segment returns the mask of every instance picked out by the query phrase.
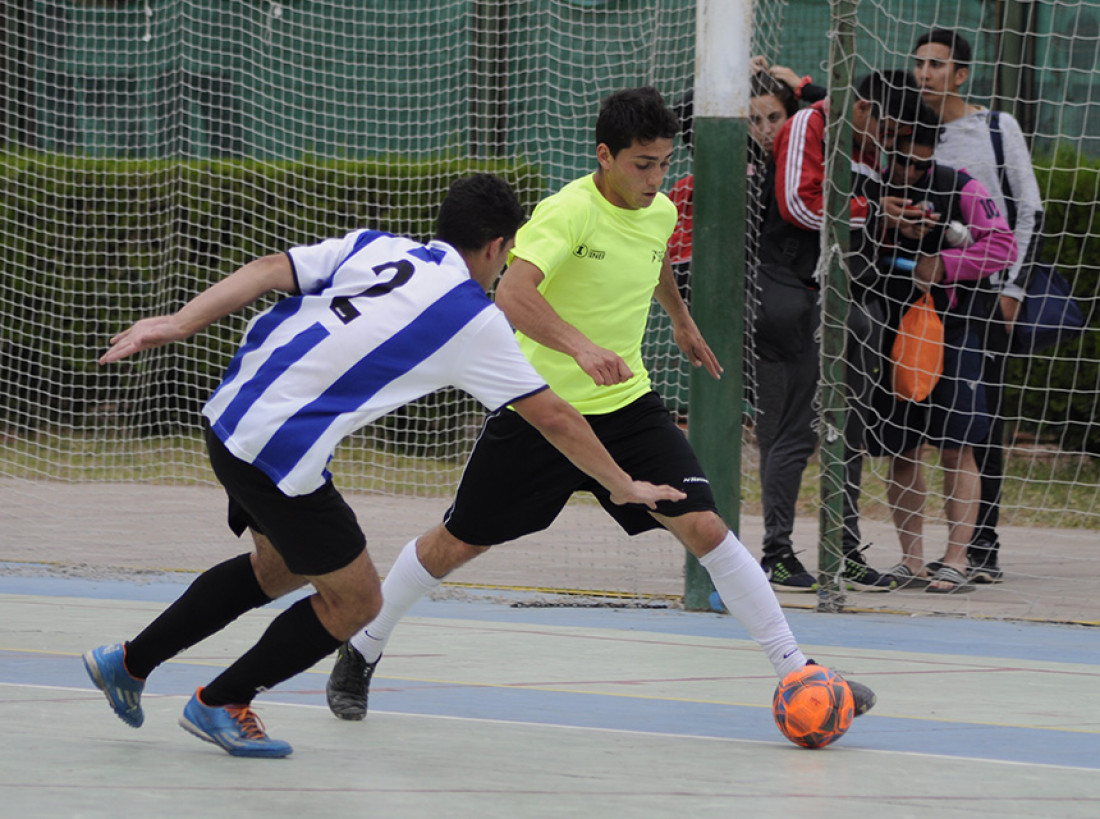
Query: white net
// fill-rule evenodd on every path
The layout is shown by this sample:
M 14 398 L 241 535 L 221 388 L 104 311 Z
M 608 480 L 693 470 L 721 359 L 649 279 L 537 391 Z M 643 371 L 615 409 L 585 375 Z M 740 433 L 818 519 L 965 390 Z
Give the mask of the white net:
M 591 132 L 598 99 L 621 87 L 653 83 L 674 103 L 691 87 L 695 56 L 695 3 L 690 0 L 388 0 L 366 4 L 349 0 L 142 0 L 90 2 L 0 0 L 1 151 L 0 256 L 5 285 L 0 303 L 0 478 L 4 494 L 0 560 L 81 562 L 109 552 L 114 566 L 201 568 L 226 547 L 221 504 L 198 437 L 198 409 L 217 383 L 247 318 L 228 319 L 191 341 L 106 370 L 94 364 L 112 334 L 138 316 L 168 311 L 250 258 L 369 225 L 425 238 L 438 199 L 451 178 L 475 170 L 495 170 L 513 181 L 527 205 L 592 168 Z M 1092 95 L 1100 12 L 1097 2 L 971 3 L 865 0 L 859 6 L 855 72 L 911 66 L 912 41 L 931 25 L 959 28 L 975 46 L 967 99 L 1014 112 L 1030 142 L 1046 214 L 1045 258 L 1058 263 L 1092 322 L 1098 272 L 1094 218 L 1100 125 Z M 1014 561 L 1008 543 L 1003 561 L 1012 578 L 1055 579 L 1059 595 L 1075 590 L 1074 574 L 1088 558 L 1075 544 L 1098 524 L 1096 399 L 1100 367 L 1095 331 L 1038 356 L 1011 358 L 1005 378 L 1006 473 L 1000 523 L 1011 539 L 1050 542 L 1052 560 Z M 462 396 L 441 392 L 372 426 L 340 449 L 332 470 L 361 515 L 381 567 L 389 566 L 386 550 L 438 521 L 480 424 L 482 409 Z M 683 552 L 662 534 L 627 541 L 599 512 L 580 504 L 529 551 L 510 546 L 458 580 L 670 594 L 679 592 Z M 827 85 L 830 5 L 814 0 L 757 1 L 753 51 Z M 863 541 L 876 541 L 868 557 L 881 569 L 897 560 L 882 460 L 867 460 L 862 498 Z M 657 388 L 676 412 L 687 415 L 687 372 L 657 309 L 645 348 Z M 758 549 L 760 490 L 749 427 L 743 471 L 746 543 Z M 816 461 L 810 462 L 799 499 L 799 547 L 812 555 L 819 490 Z M 1038 594 L 1011 582 L 1003 587 L 1022 615 L 1039 613 Z M 692 171 L 688 151 L 678 151 L 668 185 Z M 514 575 L 492 574 L 507 553 L 517 556 Z M 938 557 L 941 527 L 933 520 L 927 558 Z M 919 609 L 923 602 L 889 594 L 891 607 Z
M 477 170 L 497 171 L 513 182 L 529 211 L 540 197 L 594 168 L 592 133 L 599 99 L 620 88 L 653 83 L 673 100 L 691 85 L 694 42 L 693 2 L 394 0 L 366 4 L 352 0 L 137 0 L 133 3 L 0 0 L 3 52 L 3 204 L 0 208 L 0 251 L 4 280 L 0 413 L 0 479 L 4 487 L 3 558 L 80 560 L 74 541 L 93 539 L 118 548 L 129 566 L 152 546 L 170 553 L 143 565 L 192 567 L 189 554 L 204 543 L 226 548 L 220 500 L 199 437 L 199 409 L 220 379 L 250 313 L 227 319 L 187 343 L 147 353 L 134 363 L 102 368 L 95 363 L 111 335 L 138 317 L 168 311 L 249 259 L 368 226 L 428 239 L 441 195 L 453 178 Z M 399 543 L 440 520 L 484 413 L 466 396 L 446 391 L 429 397 L 359 433 L 339 450 L 332 472 L 365 517 L 383 509 L 399 518 L 392 537 Z M 574 576 L 553 585 L 636 589 L 636 547 L 622 545 L 610 520 L 595 527 L 623 568 L 597 581 L 607 559 L 575 557 L 593 546 L 564 543 L 518 582 L 547 585 L 546 566 L 575 563 Z M 686 378 L 666 326 L 658 323 L 646 345 L 657 387 L 686 412 Z M 176 503 L 183 485 L 210 489 L 203 502 L 218 512 L 200 532 Z M 663 557 L 663 591 L 676 592 L 682 557 L 673 549 Z M 415 514 L 367 497 L 407 499 Z M 375 544 L 377 519 L 364 525 Z
M 945 70 L 935 58 L 951 54 L 949 49 L 916 52 L 918 38 L 935 28 L 954 29 L 974 47 L 968 75 L 954 74 L 955 63 L 945 68 L 958 84 L 958 107 L 938 108 L 936 95 L 923 95 L 945 123 L 934 156 L 984 182 L 998 208 L 1015 227 L 1021 255 L 1031 245 L 1039 262 L 1055 265 L 1068 282 L 1086 321 L 1086 332 L 1040 352 L 999 357 L 986 323 L 973 320 L 983 309 L 981 291 L 988 286 L 987 306 L 999 302 L 1000 284 L 966 280 L 966 264 L 989 271 L 1005 269 L 990 241 L 983 245 L 983 257 L 953 267 L 944 262 L 947 286 L 932 288 L 947 323 L 945 386 L 955 373 L 951 395 L 934 394 L 928 404 L 962 412 L 967 390 L 980 380 L 990 405 L 1001 395 L 1001 411 L 987 413 L 993 423 L 988 441 L 1004 441 L 1004 448 L 975 440 L 973 417 L 961 427 L 930 410 L 931 436 L 944 438 L 943 453 L 926 446 L 921 454 L 930 494 L 923 510 L 923 562 L 941 558 L 953 537 L 951 523 L 966 520 L 964 505 L 978 487 L 967 488 L 965 466 L 952 470 L 953 454 L 973 443 L 982 501 L 977 511 L 977 539 L 1000 544 L 999 563 L 1010 581 L 985 595 L 945 606 L 952 611 L 982 613 L 986 600 L 1010 601 L 1018 614 L 1039 611 L 1041 583 L 1068 602 L 1068 619 L 1096 620 L 1096 610 L 1086 593 L 1091 555 L 1086 547 L 1098 525 L 1100 431 L 1095 424 L 1100 349 L 1095 329 L 1100 258 L 1096 257 L 1096 134 L 1100 124 L 1092 94 L 1100 8 L 1093 2 L 977 3 L 923 3 L 881 0 L 859 3 L 855 35 L 854 77 L 889 69 Z M 910 472 L 902 464 L 892 485 L 890 458 L 867 458 L 864 463 L 861 510 L 864 526 L 899 518 L 898 510 L 915 509 Z M 873 267 L 880 281 L 910 279 L 888 260 L 917 247 L 901 238 L 882 219 L 876 229 Z M 928 190 L 926 178 L 887 153 L 883 193 L 923 200 Z M 883 569 L 899 560 L 898 536 L 888 524 L 868 556 Z M 885 328 L 889 336 L 912 290 L 875 285 L 885 295 Z M 879 440 L 890 435 L 880 421 L 889 408 L 864 401 Z M 964 313 L 977 336 L 966 342 L 958 329 Z M 991 136 L 989 113 L 978 108 L 1001 110 L 997 136 Z M 999 504 L 989 476 L 1004 472 Z M 1043 213 L 1032 231 L 1028 220 L 1036 205 Z M 1038 196 L 1029 197 L 1028 182 L 1033 167 Z M 850 146 L 831 146 L 846 161 Z M 848 112 L 856 102 L 850 93 L 843 106 Z M 920 426 L 915 419 L 900 425 L 909 430 Z M 996 158 L 998 139 L 1006 158 Z M 915 531 L 904 522 L 906 538 Z

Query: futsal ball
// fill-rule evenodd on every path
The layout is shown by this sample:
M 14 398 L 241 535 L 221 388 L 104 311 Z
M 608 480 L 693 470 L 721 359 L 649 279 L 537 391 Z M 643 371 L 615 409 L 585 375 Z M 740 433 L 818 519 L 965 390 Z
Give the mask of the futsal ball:
M 778 684 L 773 697 L 773 714 L 780 732 L 792 742 L 805 748 L 822 748 L 836 741 L 849 729 L 854 716 L 854 701 L 847 683 L 833 671 L 823 666 L 808 665 L 790 673 Z

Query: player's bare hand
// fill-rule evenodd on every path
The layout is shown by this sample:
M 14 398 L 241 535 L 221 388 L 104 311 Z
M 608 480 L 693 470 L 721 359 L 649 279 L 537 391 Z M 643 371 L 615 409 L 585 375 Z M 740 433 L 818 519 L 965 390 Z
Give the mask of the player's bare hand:
M 763 55 L 757 55 L 750 58 L 750 73 L 754 74 L 768 71 L 770 64 L 768 58 Z
M 628 490 L 621 493 L 612 493 L 610 498 L 613 503 L 620 505 L 630 503 L 642 504 L 654 510 L 658 501 L 681 501 L 687 497 L 685 493 L 668 485 L 657 485 L 642 481 L 633 481 Z
M 688 325 L 674 328 L 674 340 L 679 348 L 694 367 L 705 367 L 712 377 L 719 381 L 724 370 L 713 352 L 693 322 Z
M 175 320 L 174 316 L 166 315 L 153 317 L 141 320 L 112 338 L 110 348 L 99 359 L 99 364 L 106 364 L 123 359 L 143 350 L 155 348 L 187 337 Z
M 593 379 L 594 383 L 599 386 L 607 386 L 622 383 L 633 377 L 633 372 L 623 359 L 617 354 L 610 350 L 595 345 L 591 345 L 574 356 L 578 366 Z

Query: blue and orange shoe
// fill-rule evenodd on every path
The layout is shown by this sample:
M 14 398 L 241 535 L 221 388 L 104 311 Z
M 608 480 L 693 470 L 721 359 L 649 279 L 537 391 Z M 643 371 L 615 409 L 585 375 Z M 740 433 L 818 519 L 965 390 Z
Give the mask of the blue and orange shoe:
M 231 755 L 244 757 L 281 758 L 292 754 L 292 748 L 288 743 L 268 737 L 257 715 L 247 705 L 210 707 L 202 703 L 200 697 L 203 688 L 199 688 L 186 705 L 179 723 L 186 731 L 203 740 L 220 746 Z
M 128 725 L 134 728 L 140 727 L 144 721 L 144 715 L 141 703 L 141 696 L 145 682 L 131 675 L 125 665 L 125 646 L 120 643 L 108 646 L 102 646 L 87 652 L 83 655 L 83 662 L 89 676 L 97 688 L 103 692 L 116 715 Z

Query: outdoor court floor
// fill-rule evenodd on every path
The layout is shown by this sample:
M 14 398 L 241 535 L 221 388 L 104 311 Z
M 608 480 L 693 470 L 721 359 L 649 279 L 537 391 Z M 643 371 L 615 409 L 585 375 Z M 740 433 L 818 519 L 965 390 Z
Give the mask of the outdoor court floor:
M 239 760 L 185 733 L 176 723 L 186 699 L 255 640 L 280 604 L 246 615 L 218 635 L 153 672 L 145 692 L 146 724 L 136 731 L 119 721 L 86 676 L 79 656 L 91 646 L 128 639 L 178 595 L 191 575 L 149 575 L 144 582 L 57 577 L 0 563 L 0 708 L 3 728 L 0 773 L 0 815 L 14 817 L 170 816 L 463 817 L 832 817 L 1100 817 L 1100 653 L 1096 628 L 949 618 L 789 611 L 792 625 L 809 656 L 875 688 L 880 702 L 834 746 L 816 751 L 800 749 L 779 736 L 769 710 L 775 680 L 764 657 L 730 616 L 649 608 L 546 608 L 522 593 L 472 593 L 421 602 L 398 630 L 374 680 L 370 714 L 364 723 L 338 722 L 326 709 L 323 692 L 331 659 L 261 696 L 255 704 L 271 735 L 291 742 L 296 750 L 287 760 Z

